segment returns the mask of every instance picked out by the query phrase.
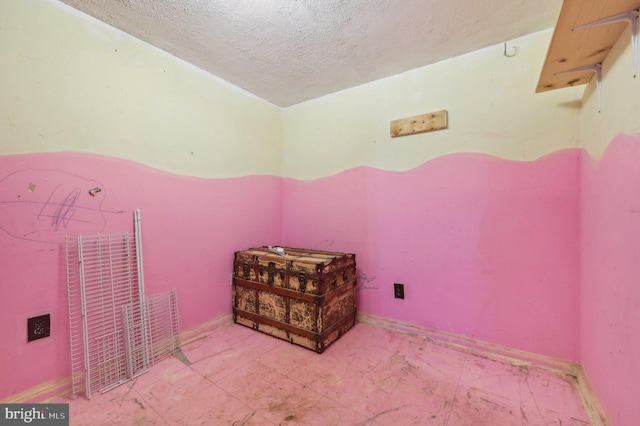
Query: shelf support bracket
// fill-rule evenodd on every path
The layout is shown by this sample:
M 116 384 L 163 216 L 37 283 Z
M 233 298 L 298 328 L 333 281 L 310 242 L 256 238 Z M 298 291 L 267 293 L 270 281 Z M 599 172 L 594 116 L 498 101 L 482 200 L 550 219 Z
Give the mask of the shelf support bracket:
M 634 73 L 633 76 L 635 78 L 638 72 L 638 47 L 639 21 L 639 17 L 640 13 L 639 10 L 630 10 L 632 11 L 599 20 L 572 28 L 571 31 L 575 31 L 618 22 L 628 22 L 631 26 L 632 48 Z
M 602 64 L 598 63 L 599 64 L 595 64 L 577 68 L 556 73 L 553 75 L 569 74 L 578 72 L 591 71 L 595 72 L 597 81 L 598 108 L 598 112 L 601 112 L 602 87 Z

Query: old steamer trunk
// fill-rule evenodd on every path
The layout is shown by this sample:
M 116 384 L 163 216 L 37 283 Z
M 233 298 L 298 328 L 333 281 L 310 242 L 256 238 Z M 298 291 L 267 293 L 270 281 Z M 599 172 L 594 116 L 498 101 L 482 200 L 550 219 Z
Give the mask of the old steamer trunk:
M 329 345 L 354 325 L 356 312 L 356 271 L 355 254 L 300 249 L 284 247 L 284 254 L 279 254 L 266 247 L 235 252 L 233 285 L 234 301 L 233 317 L 235 322 L 321 353 Z

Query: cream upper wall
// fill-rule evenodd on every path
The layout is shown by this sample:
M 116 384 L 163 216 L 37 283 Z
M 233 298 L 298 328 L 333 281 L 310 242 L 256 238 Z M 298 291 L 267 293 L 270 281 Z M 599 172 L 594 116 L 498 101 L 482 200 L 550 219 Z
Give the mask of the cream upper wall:
M 587 87 L 584 94 L 580 125 L 580 139 L 584 148 L 593 158 L 599 158 L 616 135 L 622 132 L 630 134 L 640 132 L 640 75 L 633 77 L 633 66 L 630 30 L 628 26 L 626 30 L 621 36 L 603 62 L 602 97 L 601 111 L 598 113 L 598 99 L 596 87 L 596 78 L 592 78 Z
M 429 160 L 449 153 L 464 152 L 484 153 L 508 159 L 530 161 L 560 149 L 578 147 L 579 116 L 583 86 L 538 94 L 534 93 L 552 33 L 548 30 L 510 41 L 507 53 L 512 55 L 514 45 L 519 49 L 515 57 L 504 57 L 504 44 L 494 46 L 432 65 L 286 108 L 283 117 L 283 174 L 288 177 L 308 179 L 334 174 L 355 166 L 366 166 L 399 171 L 411 169 Z M 389 135 L 389 121 L 443 109 L 449 111 L 449 129 L 392 139 Z
M 0 6 L 0 154 L 12 154 L 63 151 L 80 151 L 125 158 L 178 174 L 205 177 L 228 177 L 261 174 L 281 175 L 282 149 L 282 113 L 281 109 L 193 66 L 56 1 L 50 0 L 1 0 Z
M 535 94 L 535 88 L 551 35 L 551 30 L 509 41 L 509 54 L 516 45 L 517 56 L 505 58 L 502 44 L 297 105 L 281 109 L 207 73 L 54 0 L 2 0 L 0 8 L 0 154 L 76 151 L 126 158 L 175 173 L 203 177 L 228 177 L 265 174 L 307 179 L 331 175 L 361 164 L 388 170 L 408 170 L 439 156 L 457 152 L 478 152 L 516 160 L 532 160 L 556 150 L 577 146 L 581 87 Z M 389 135 L 390 120 L 445 109 L 449 110 L 449 130 L 392 139 Z

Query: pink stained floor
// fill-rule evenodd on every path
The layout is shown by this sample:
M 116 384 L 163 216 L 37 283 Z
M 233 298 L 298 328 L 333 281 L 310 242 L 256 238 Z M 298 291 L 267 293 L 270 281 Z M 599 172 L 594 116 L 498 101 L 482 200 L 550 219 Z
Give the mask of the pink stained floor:
M 532 367 L 516 366 L 508 362 L 487 359 L 416 336 L 393 332 L 363 323 L 359 323 L 320 355 L 239 325 L 224 326 L 213 331 L 206 337 L 184 346 L 183 351 L 191 366 L 173 357 L 163 360 L 137 379 L 89 400 L 83 397 L 54 401 L 70 403 L 70 425 L 259 425 L 385 426 L 418 425 L 591 425 L 573 378 Z

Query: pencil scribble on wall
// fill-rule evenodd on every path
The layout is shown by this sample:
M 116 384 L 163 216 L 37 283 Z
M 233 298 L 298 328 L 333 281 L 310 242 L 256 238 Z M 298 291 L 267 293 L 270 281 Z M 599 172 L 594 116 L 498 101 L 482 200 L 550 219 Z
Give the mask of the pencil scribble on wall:
M 357 280 L 358 284 L 358 288 L 357 286 L 358 291 L 365 290 L 378 290 L 378 287 L 369 284 L 376 280 L 376 276 L 370 277 L 365 273 L 361 271 L 359 271 L 356 275 Z
M 319 250 L 327 250 L 334 244 L 334 240 L 326 239 L 325 239 L 314 245 L 313 248 Z
M 0 180 L 0 228 L 12 237 L 34 241 L 55 243 L 63 241 L 65 234 L 97 234 L 106 228 L 105 213 L 122 213 L 104 211 L 102 207 L 107 191 L 101 183 L 73 174 L 56 170 L 38 169 L 24 169 L 10 173 Z M 95 188 L 102 188 L 99 192 L 93 194 L 89 192 Z

